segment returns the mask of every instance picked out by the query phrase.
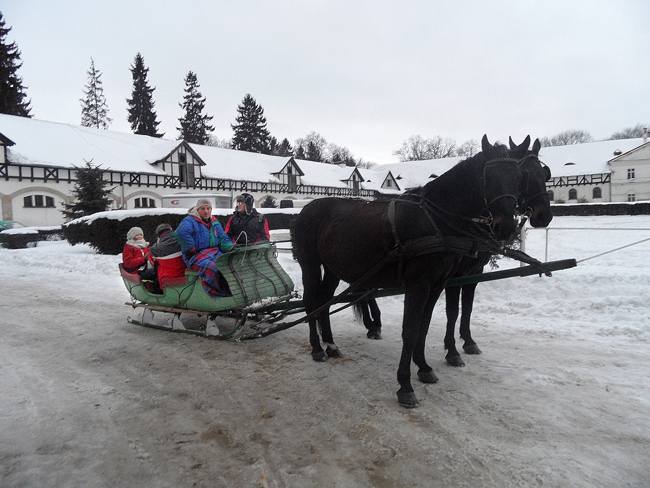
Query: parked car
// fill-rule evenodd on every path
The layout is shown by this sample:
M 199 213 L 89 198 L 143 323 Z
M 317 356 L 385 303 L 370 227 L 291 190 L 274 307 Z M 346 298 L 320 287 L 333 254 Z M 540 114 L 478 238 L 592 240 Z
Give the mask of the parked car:
M 0 231 L 11 229 L 23 228 L 26 227 L 26 226 L 19 222 L 11 220 L 0 220 Z

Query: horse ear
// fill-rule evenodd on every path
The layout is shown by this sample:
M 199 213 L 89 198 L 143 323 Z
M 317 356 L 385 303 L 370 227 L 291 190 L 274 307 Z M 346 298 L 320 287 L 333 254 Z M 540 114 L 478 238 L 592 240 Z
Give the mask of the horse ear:
M 541 148 L 541 144 L 539 139 L 536 139 L 531 150 L 532 153 L 536 155 L 538 155 Z
M 509 146 L 511 150 L 515 149 L 516 148 L 516 144 L 513 141 L 510 135 L 509 138 Z
M 511 156 L 518 158 L 523 158 L 528 150 L 530 143 L 530 137 L 531 136 L 527 135 L 523 142 L 518 146 L 514 144 L 510 137 L 510 146 Z
M 550 168 L 548 166 L 544 165 L 543 168 L 546 178 L 545 182 L 546 181 L 549 181 L 551 178 L 552 177 Z
M 492 149 L 492 147 L 488 140 L 487 136 L 485 133 L 481 141 L 482 149 L 483 153 L 486 154 Z

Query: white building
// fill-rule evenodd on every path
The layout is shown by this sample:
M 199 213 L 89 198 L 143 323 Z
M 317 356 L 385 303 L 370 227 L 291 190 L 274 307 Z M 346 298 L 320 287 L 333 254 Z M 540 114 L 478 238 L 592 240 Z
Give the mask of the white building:
M 378 165 L 370 169 L 355 168 L 192 144 L 185 142 L 83 127 L 0 114 L 0 218 L 17 220 L 27 225 L 43 226 L 60 225 L 63 221 L 63 203 L 72 203 L 77 169 L 88 162 L 101 168 L 112 189 L 113 209 L 161 207 L 163 196 L 186 194 L 227 194 L 231 198 L 246 191 L 254 196 L 258 207 L 269 196 L 277 200 L 307 200 L 328 196 L 373 198 L 398 195 L 405 190 L 425 184 L 451 168 L 461 157 Z M 646 137 L 567 146 L 542 148 L 540 158 L 551 170 L 553 176 L 547 187 L 554 203 L 589 202 L 620 202 L 650 200 L 650 144 Z
M 132 134 L 128 134 L 0 114 L 0 194 L 2 219 L 13 219 L 28 225 L 57 225 L 65 221 L 61 212 L 64 203 L 72 203 L 77 169 L 88 162 L 105 170 L 104 177 L 112 186 L 113 209 L 161 207 L 163 196 L 184 193 L 227 194 L 233 197 L 246 191 L 255 197 L 258 207 L 269 195 L 279 201 L 285 199 L 302 200 L 331 196 L 374 198 L 377 192 L 375 181 L 369 189 L 364 186 L 364 179 L 357 168 L 345 167 L 213 147 Z M 386 173 L 382 178 L 394 183 Z

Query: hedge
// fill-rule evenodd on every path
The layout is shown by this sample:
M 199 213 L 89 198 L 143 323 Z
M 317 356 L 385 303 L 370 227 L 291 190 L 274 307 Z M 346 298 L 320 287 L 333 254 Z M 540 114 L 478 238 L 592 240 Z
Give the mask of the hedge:
M 156 215 L 143 215 L 123 218 L 121 220 L 103 217 L 94 219 L 89 223 L 81 219 L 63 226 L 63 233 L 66 240 L 72 245 L 86 243 L 102 254 L 111 254 L 116 255 L 122 252 L 125 243 L 128 230 L 133 227 L 140 227 L 144 233 L 145 240 L 151 243 L 156 241 L 155 230 L 160 223 L 168 223 L 175 229 L 186 214 L 158 214 Z M 264 213 L 268 221 L 270 230 L 283 229 L 289 229 L 292 221 L 298 214 Z M 224 227 L 232 213 L 225 215 L 215 215 Z

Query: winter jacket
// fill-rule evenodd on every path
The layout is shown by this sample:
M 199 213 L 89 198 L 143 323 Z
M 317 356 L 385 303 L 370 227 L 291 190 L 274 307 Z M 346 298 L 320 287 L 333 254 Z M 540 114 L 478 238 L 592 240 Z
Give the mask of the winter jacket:
M 270 241 L 270 234 L 267 220 L 253 208 L 250 214 L 239 212 L 235 212 L 228 221 L 226 226 L 225 231 L 232 240 L 236 240 L 236 244 L 243 244 L 254 245 L 260 242 Z
M 165 279 L 183 277 L 185 272 L 186 266 L 181 253 L 181 248 L 175 237 L 173 232 L 170 230 L 165 232 L 158 238 L 157 242 L 152 245 L 149 250 L 150 261 L 156 266 L 158 278 L 161 288 L 165 286 Z
M 225 232 L 219 221 L 213 215 L 208 223 L 203 221 L 198 214 L 197 210 L 194 206 L 188 213 L 190 214 L 183 219 L 174 233 L 176 240 L 180 244 L 183 258 L 187 266 L 190 267 L 195 263 L 190 263 L 191 259 L 199 252 L 209 248 L 215 248 L 222 252 L 227 252 L 231 250 L 234 244 Z
M 143 248 L 133 246 L 127 243 L 124 247 L 122 254 L 124 270 L 128 272 L 133 273 L 141 269 L 145 269 L 146 258 L 149 248 L 148 246 Z

